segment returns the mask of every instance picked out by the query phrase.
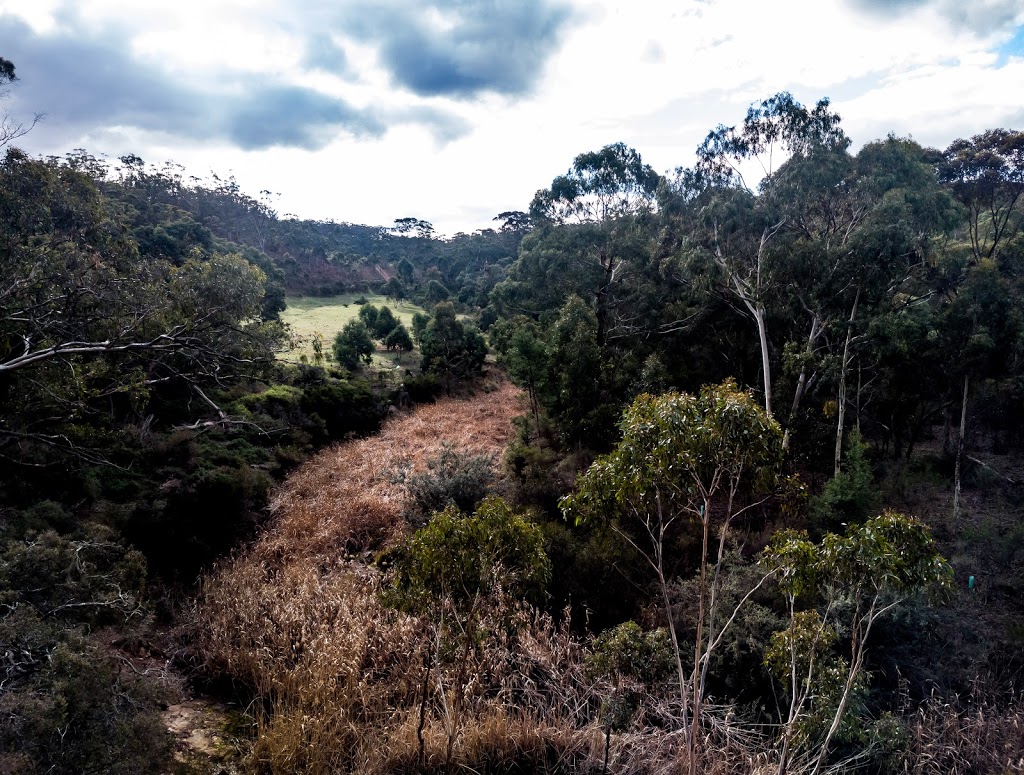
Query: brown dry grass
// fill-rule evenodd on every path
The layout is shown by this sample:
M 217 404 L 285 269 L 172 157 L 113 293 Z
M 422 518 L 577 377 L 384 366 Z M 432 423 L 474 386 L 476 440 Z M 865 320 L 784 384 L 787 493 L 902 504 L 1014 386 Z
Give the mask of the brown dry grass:
M 435 456 L 443 443 L 450 443 L 460 452 L 491 455 L 500 458 L 513 433 L 512 419 L 525 410 L 523 393 L 503 379 L 495 377 L 471 398 L 445 398 L 388 421 L 378 436 L 341 444 L 324 451 L 299 468 L 277 493 L 270 504 L 276 525 L 259 541 L 253 553 L 272 563 L 349 555 L 386 546 L 402 535 L 405 527 L 400 517 L 404 507 L 404 489 L 388 481 L 388 472 L 405 463 L 415 471 L 424 469 L 427 459 Z
M 977 698 L 967 702 L 955 697 L 948 700 L 933 696 L 923 704 L 910 719 L 907 758 L 908 770 L 925 775 L 970 775 L 974 773 L 1024 773 L 1024 695 L 1000 704 Z
M 445 441 L 465 452 L 500 456 L 512 433 L 512 418 L 523 410 L 522 395 L 500 380 L 470 399 L 446 399 L 390 421 L 379 436 L 332 447 L 299 469 L 273 498 L 275 525 L 247 553 L 222 566 L 206 580 L 195 620 L 197 641 L 210 671 L 245 685 L 255 698 L 250 708 L 259 733 L 245 764 L 247 771 L 265 773 L 445 773 L 449 733 L 444 692 L 454 691 L 455 666 L 428 659 L 437 625 L 384 608 L 380 600 L 382 577 L 358 555 L 393 544 L 405 534 L 403 491 L 385 473 L 403 463 L 420 470 Z M 672 690 L 649 694 L 627 730 L 605 737 L 600 710 L 613 687 L 586 674 L 584 644 L 550 619 L 498 599 L 490 636 L 473 650 L 469 681 L 462 688 L 467 716 L 455 734 L 455 771 L 522 773 L 601 773 L 606 771 L 623 775 L 685 772 L 685 754 Z M 932 700 L 905 721 L 908 772 L 1024 772 L 1024 717 L 1020 700 L 1000 708 L 982 702 L 966 706 Z M 733 724 L 728 709 L 710 710 L 697 771 L 717 775 L 774 772 L 771 738 Z M 420 751 L 419 716 L 426 664 L 430 668 Z M 516 634 L 501 623 L 518 620 Z

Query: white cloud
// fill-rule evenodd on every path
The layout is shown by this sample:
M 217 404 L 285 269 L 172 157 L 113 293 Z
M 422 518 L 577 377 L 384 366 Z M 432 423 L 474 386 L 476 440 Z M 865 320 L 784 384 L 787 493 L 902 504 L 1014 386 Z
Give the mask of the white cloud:
M 40 131 L 28 137 L 27 148 L 48 153 L 83 145 L 114 157 L 132 151 L 149 160 L 175 159 L 195 174 L 233 170 L 245 191 L 281 191 L 280 209 L 303 216 L 383 224 L 406 214 L 426 218 L 446 233 L 488 226 L 497 211 L 526 208 L 534 192 L 569 167 L 575 155 L 620 140 L 636 147 L 659 172 L 691 162 L 694 149 L 713 126 L 740 122 L 749 103 L 785 89 L 807 104 L 830 95 L 856 145 L 895 131 L 933 145 L 1024 119 L 1019 99 L 1024 90 L 1024 59 L 997 57 L 996 50 L 1024 20 L 1013 1 L 983 0 L 961 14 L 953 0 L 906 0 L 897 7 L 872 0 L 792 0 L 769 3 L 729 0 L 654 1 L 578 0 L 550 58 L 532 63 L 539 81 L 521 94 L 517 84 L 502 97 L 491 92 L 435 93 L 433 85 L 414 94 L 389 67 L 389 54 L 371 34 L 337 25 L 348 3 L 231 0 L 155 0 L 142 4 L 120 0 L 82 0 L 73 5 L 76 17 L 84 20 L 82 33 L 115 30 L 142 62 L 186 84 L 197 77 L 207 89 L 250 88 L 249 74 L 337 98 L 387 126 L 383 134 L 350 135 L 325 123 L 336 136 L 317 150 L 282 148 L 242 151 L 215 133 L 201 139 L 136 128 L 122 120 L 120 129 L 92 125 L 62 133 Z M 54 0 L 0 0 L 0 13 L 26 19 L 37 33 L 52 32 L 72 7 Z M 315 32 L 330 44 L 319 55 L 339 51 L 338 68 L 312 65 L 309 48 Z M 448 10 L 425 15 L 430 34 L 449 35 L 459 20 Z M 61 105 L 36 107 L 58 120 Z

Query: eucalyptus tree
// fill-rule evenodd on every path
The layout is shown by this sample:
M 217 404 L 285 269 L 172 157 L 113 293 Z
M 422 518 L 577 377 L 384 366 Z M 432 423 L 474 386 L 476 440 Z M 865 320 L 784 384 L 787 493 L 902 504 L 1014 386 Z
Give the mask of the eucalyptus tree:
M 97 409 L 141 413 L 156 390 L 172 387 L 186 389 L 224 420 L 224 414 L 204 392 L 267 365 L 280 327 L 260 321 L 267 276 L 240 255 L 193 256 L 179 264 L 139 255 L 137 243 L 88 175 L 57 161 L 37 162 L 10 148 L 0 164 L 0 400 L 0 456 L 25 456 L 25 445 L 87 454 L 67 431 Z
M 864 660 L 873 626 L 886 614 L 921 593 L 947 593 L 952 587 L 952 569 L 939 553 L 929 530 L 920 520 L 889 510 L 860 524 L 850 526 L 844 535 L 827 533 L 819 544 L 814 544 L 801 532 L 786 529 L 775 534 L 762 559 L 768 571 L 774 574 L 785 598 L 791 625 L 776 635 L 766 656 L 766 664 L 783 683 L 790 702 L 779 749 L 778 774 L 783 775 L 796 760 L 816 775 L 826 765 L 833 740 L 844 722 L 853 697 L 863 677 Z M 848 659 L 835 658 L 828 653 L 841 634 L 849 639 Z M 798 727 L 806 725 L 812 713 L 817 716 L 817 733 L 797 736 Z M 829 707 L 810 707 L 826 698 L 832 701 Z M 798 601 L 817 606 L 801 610 Z M 825 684 L 834 679 L 834 686 L 825 692 Z M 796 750 L 802 741 L 804 751 Z
M 42 117 L 40 114 L 35 115 L 28 125 L 14 118 L 5 111 L 0 119 L 0 150 L 29 132 Z M 4 57 L 0 57 L 0 89 L 18 80 L 14 63 Z M 7 96 L 7 92 L 0 91 L 0 101 Z
M 595 152 L 579 154 L 567 174 L 555 178 L 549 188 L 537 192 L 530 206 L 530 222 L 535 225 L 531 246 L 541 250 L 549 234 L 559 243 L 556 257 L 568 274 L 577 274 L 583 285 L 574 288 L 580 295 L 592 300 L 597 320 L 598 343 L 603 347 L 613 324 L 612 315 L 619 302 L 618 291 L 627 279 L 637 258 L 649 249 L 646 219 L 654 211 L 660 178 L 649 165 L 644 164 L 639 153 L 619 142 Z M 514 266 L 512 276 L 518 274 Z
M 760 347 L 765 409 L 772 414 L 772 371 L 767 323 L 768 305 L 779 286 L 778 269 L 770 248 L 790 217 L 771 194 L 776 162 L 795 155 L 805 155 L 820 150 L 844 151 L 849 142 L 839 127 L 839 116 L 829 110 L 828 99 L 821 100 L 810 111 L 784 91 L 750 108 L 741 126 L 715 128 L 697 150 L 698 161 L 694 170 L 680 170 L 675 185 L 683 197 L 692 201 L 689 248 L 708 254 L 721 275 L 720 287 L 756 324 Z M 760 197 L 744 180 L 743 168 L 752 164 L 762 177 Z
M 861 410 L 871 406 L 873 415 L 899 455 L 912 448 L 914 436 L 943 407 L 949 350 L 941 346 L 940 316 L 962 278 L 956 253 L 961 250 L 950 238 L 962 211 L 936 178 L 933 153 L 909 139 L 891 137 L 865 145 L 852 160 L 844 184 L 862 211 L 850 230 L 826 247 L 803 234 L 787 234 L 794 247 L 812 248 L 811 256 L 832 257 L 828 264 L 807 264 L 792 280 L 802 307 L 824 322 L 822 354 L 812 359 L 808 350 L 799 361 L 802 370 L 809 363 L 834 388 L 836 419 L 834 473 L 839 474 L 848 409 L 857 408 L 858 424 Z M 851 375 L 856 376 L 856 387 L 850 387 Z
M 925 150 L 912 141 L 891 137 L 865 146 L 855 158 L 842 147 L 815 146 L 790 158 L 762 187 L 764 196 L 771 196 L 786 222 L 773 248 L 777 255 L 778 278 L 793 321 L 804 321 L 804 340 L 796 330 L 786 345 L 788 362 L 797 374 L 789 416 L 792 426 L 807 391 L 825 375 L 838 379 L 835 469 L 838 473 L 847 401 L 847 380 L 857 319 L 887 304 L 895 294 L 911 290 L 907 282 L 923 271 L 936 252 L 935 238 L 948 228 L 954 210 L 952 201 L 939 186 Z
M 738 390 L 732 381 L 718 386 L 707 386 L 696 396 L 671 392 L 660 396 L 641 395 L 624 413 L 620 427 L 622 439 L 611 453 L 601 457 L 579 478 L 575 491 L 560 502 L 565 515 L 578 523 L 613 518 L 615 529 L 645 560 L 656 576 L 673 648 L 683 714 L 682 721 L 691 774 L 696 771 L 705 687 L 710 658 L 736 613 L 722 625 L 718 618 L 720 574 L 730 527 L 739 516 L 765 502 L 777 485 L 782 461 L 782 432 L 779 426 L 746 392 Z M 686 669 L 673 614 L 670 593 L 670 551 L 679 534 L 692 526 L 700 535 L 698 598 L 692 668 Z M 713 519 L 718 524 L 718 548 L 713 559 L 709 554 Z
M 958 139 L 949 145 L 942 154 L 937 166 L 940 178 L 967 209 L 967 227 L 973 260 L 995 259 L 1024 226 L 1024 209 L 1020 206 L 1024 193 L 1024 132 L 1004 129 L 992 129 L 966 140 Z

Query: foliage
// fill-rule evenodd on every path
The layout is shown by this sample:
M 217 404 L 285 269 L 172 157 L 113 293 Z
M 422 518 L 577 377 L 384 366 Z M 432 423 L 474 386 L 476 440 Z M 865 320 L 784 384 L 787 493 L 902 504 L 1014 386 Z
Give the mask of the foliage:
M 673 671 L 671 645 L 667 632 L 663 627 L 646 633 L 634 621 L 627 621 L 602 633 L 595 638 L 588 662 L 588 668 L 596 674 L 628 677 L 651 683 L 661 680 L 670 675 Z
M 708 386 L 696 397 L 684 394 L 642 395 L 625 412 L 620 426 L 623 437 L 613 452 L 598 459 L 578 480 L 576 491 L 560 501 L 564 513 L 578 522 L 619 516 L 627 526 L 618 532 L 639 551 L 657 577 L 675 658 L 680 697 L 684 705 L 683 726 L 691 773 L 695 771 L 705 685 L 712 655 L 729 623 L 716 630 L 720 575 L 728 527 L 737 512 L 742 513 L 748 506 L 740 507 L 740 500 L 750 492 L 760 494 L 773 488 L 782 462 L 782 440 L 779 425 L 731 381 L 718 386 Z M 687 674 L 673 616 L 668 584 L 666 554 L 679 527 L 688 522 L 702 525 L 702 548 L 699 560 L 699 584 L 692 670 Z M 716 510 L 722 511 L 717 560 L 712 564 L 708 556 L 711 519 Z M 708 566 L 714 569 L 708 586 Z M 641 537 L 633 540 L 630 531 Z
M 421 338 L 430 320 L 429 316 L 421 312 L 415 312 L 412 318 L 411 324 L 413 336 L 417 343 L 421 342 Z
M 413 349 L 413 341 L 407 329 L 400 321 L 390 331 L 384 338 L 382 342 L 385 347 L 389 350 L 397 350 L 407 352 Z
M 702 519 L 702 507 L 723 490 L 739 495 L 741 485 L 770 486 L 781 462 L 780 431 L 776 422 L 755 407 L 747 393 L 738 390 L 735 383 L 727 382 L 720 386 L 708 386 L 697 397 L 673 392 L 659 396 L 642 395 L 625 411 L 620 427 L 623 436 L 614 453 L 598 459 L 581 479 L 576 493 L 564 500 L 563 509 L 579 521 L 617 513 L 631 515 L 644 521 L 656 519 L 655 512 L 660 510 L 666 518 Z
M 0 164 L 0 233 L 4 239 L 0 267 L 0 391 L 5 409 L 0 416 L 0 454 L 28 457 L 56 451 L 97 460 L 100 456 L 83 435 L 83 425 L 103 426 L 93 420 L 112 411 L 116 419 L 141 417 L 172 390 L 191 390 L 198 397 L 211 387 L 261 373 L 270 359 L 270 348 L 280 336 L 280 326 L 261 321 L 267 275 L 241 255 L 196 250 L 179 263 L 141 254 L 118 208 L 105 198 L 89 175 L 68 163 L 33 161 L 11 148 Z
M 1024 225 L 1020 208 L 1016 206 L 1024 192 L 1024 132 L 994 129 L 968 139 L 957 139 L 946 148 L 938 165 L 939 179 L 949 186 L 956 197 L 966 206 L 968 213 L 968 229 L 971 248 L 975 260 L 990 259 L 998 257 Z
M 651 207 L 660 178 L 649 165 L 644 165 L 638 152 L 622 143 L 615 143 L 596 152 L 579 154 L 568 173 L 553 180 L 550 188 L 538 193 L 531 204 L 529 216 L 533 219 L 550 219 L 560 222 L 571 221 L 600 221 L 634 213 L 639 209 Z
M 550 564 L 544 552 L 542 536 L 538 528 L 516 513 L 500 498 L 492 497 L 483 501 L 472 515 L 466 515 L 451 506 L 438 513 L 392 556 L 394 567 L 394 583 L 388 599 L 403 610 L 422 611 L 440 601 L 451 600 L 459 610 L 471 610 L 480 598 L 500 588 L 514 597 L 541 600 L 551 572 Z
M 394 564 L 392 585 L 384 597 L 386 603 L 406 611 L 427 615 L 437 637 L 434 655 L 440 673 L 441 655 L 448 637 L 445 618 L 454 618 L 456 626 L 453 630 L 461 652 L 454 684 L 451 711 L 446 710 L 448 739 L 445 760 L 446 767 L 451 765 L 455 740 L 460 726 L 470 656 L 482 632 L 487 613 L 494 610 L 499 614 L 497 624 L 507 631 L 515 631 L 522 620 L 502 604 L 505 599 L 538 601 L 542 598 L 551 573 L 550 561 L 544 551 L 541 531 L 499 498 L 491 497 L 482 502 L 473 515 L 466 516 L 452 506 L 437 514 L 390 556 Z M 418 735 L 422 735 L 426 696 L 424 688 Z
M 436 374 L 444 379 L 449 388 L 455 382 L 470 379 L 480 373 L 487 352 L 486 343 L 479 332 L 457 319 L 453 305 L 447 301 L 433 307 L 431 319 L 419 337 L 419 344 L 422 357 L 421 366 L 422 371 Z
M 416 526 L 425 524 L 435 512 L 439 512 L 451 506 L 465 514 L 471 513 L 487 494 L 494 479 L 494 464 L 491 456 L 458 452 L 452 444 L 446 443 L 441 446 L 439 453 L 426 461 L 426 471 L 410 474 L 400 470 L 398 478 L 405 487 L 409 497 L 407 517 Z
M 39 621 L 16 610 L 0 620 L 0 648 L 23 659 L 27 648 L 46 642 L 45 651 L 32 653 L 38 661 L 32 673 L 0 688 L 0 710 L 6 722 L 0 726 L 0 761 L 13 772 L 75 774 L 85 772 L 101 772 L 122 775 L 165 772 L 170 751 L 170 741 L 159 716 L 152 690 L 135 677 L 125 676 L 94 645 L 72 634 L 50 631 Z
M 354 320 L 346 324 L 336 336 L 333 345 L 334 356 L 338 363 L 350 370 L 357 370 L 361 364 L 369 365 L 374 349 L 373 343 L 366 325 L 360 320 Z
M 867 642 L 877 620 L 910 597 L 926 592 L 943 595 L 952 587 L 952 569 L 938 551 L 927 527 L 915 518 L 888 511 L 861 524 L 850 526 L 844 535 L 826 534 L 819 545 L 812 544 L 803 533 L 780 530 L 764 553 L 764 562 L 776 576 L 788 601 L 790 628 L 774 640 L 765 662 L 783 675 L 790 700 L 780 748 L 783 768 L 793 758 L 804 757 L 818 773 L 828 759 L 833 742 L 848 734 L 855 722 L 847 715 L 863 690 L 863 669 Z M 839 631 L 850 638 L 849 660 L 838 662 L 826 654 Z M 797 598 L 820 596 L 824 601 L 824 615 L 801 612 L 794 607 Z
M 28 605 L 41 616 L 95 625 L 123 622 L 133 616 L 141 616 L 141 597 L 146 575 L 145 560 L 139 552 L 125 547 L 110 529 L 93 524 L 80 527 L 73 537 L 64 537 L 51 530 L 38 534 L 30 534 L 22 541 L 10 541 L 0 552 L 0 601 L 11 609 Z
M 813 109 L 807 109 L 786 92 L 781 92 L 750 107 L 740 128 L 721 126 L 709 134 L 698 150 L 698 171 L 707 181 L 726 180 L 743 182 L 735 165 L 740 159 L 755 158 L 761 162 L 763 172 L 770 176 L 773 172 L 772 165 L 773 150 L 776 146 L 791 153 L 803 153 L 820 146 L 834 146 L 845 147 L 850 142 L 839 127 L 840 119 L 838 115 L 829 111 L 830 102 L 827 98 L 818 101 Z
M 842 698 L 849 663 L 832 651 L 839 637 L 833 626 L 822 621 L 816 610 L 796 612 L 790 626 L 775 633 L 764 655 L 764 663 L 781 686 L 784 694 L 791 699 L 807 693 L 806 707 L 792 726 L 790 743 L 795 747 L 809 748 L 822 740 Z M 863 722 L 856 711 L 844 714 L 836 739 L 848 741 L 862 729 Z M 861 707 L 866 693 L 866 676 L 858 674 L 853 685 L 850 704 L 855 707 Z M 793 685 L 793 676 L 797 676 L 797 684 Z
M 874 483 L 870 464 L 866 456 L 867 448 L 858 435 L 854 435 L 847 450 L 842 471 L 827 482 L 821 495 L 814 499 L 811 508 L 817 528 L 821 530 L 834 530 L 841 525 L 863 521 L 876 508 L 879 499 L 878 490 Z

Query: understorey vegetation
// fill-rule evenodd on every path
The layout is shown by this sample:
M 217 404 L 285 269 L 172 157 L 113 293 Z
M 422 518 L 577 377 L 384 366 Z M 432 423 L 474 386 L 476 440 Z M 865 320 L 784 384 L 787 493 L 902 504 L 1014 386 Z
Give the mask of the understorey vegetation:
M 81 152 L 40 160 L 7 146 L 0 161 L 0 753 L 0 772 L 193 772 L 168 731 L 169 671 L 189 689 L 240 707 L 231 738 L 238 772 L 327 773 L 999 773 L 1023 771 L 1024 429 L 1024 133 L 996 128 L 936 150 L 893 135 L 853 148 L 827 99 L 807 108 L 783 92 L 754 105 L 740 122 L 710 132 L 691 167 L 660 176 L 624 143 L 581 154 L 521 211 L 501 213 L 495 229 L 440 238 L 426 220 L 403 216 L 388 228 L 284 218 L 225 179 L 201 182 L 129 155 L 112 165 Z M 353 305 L 344 322 L 298 345 L 281 319 L 286 297 L 344 295 Z

